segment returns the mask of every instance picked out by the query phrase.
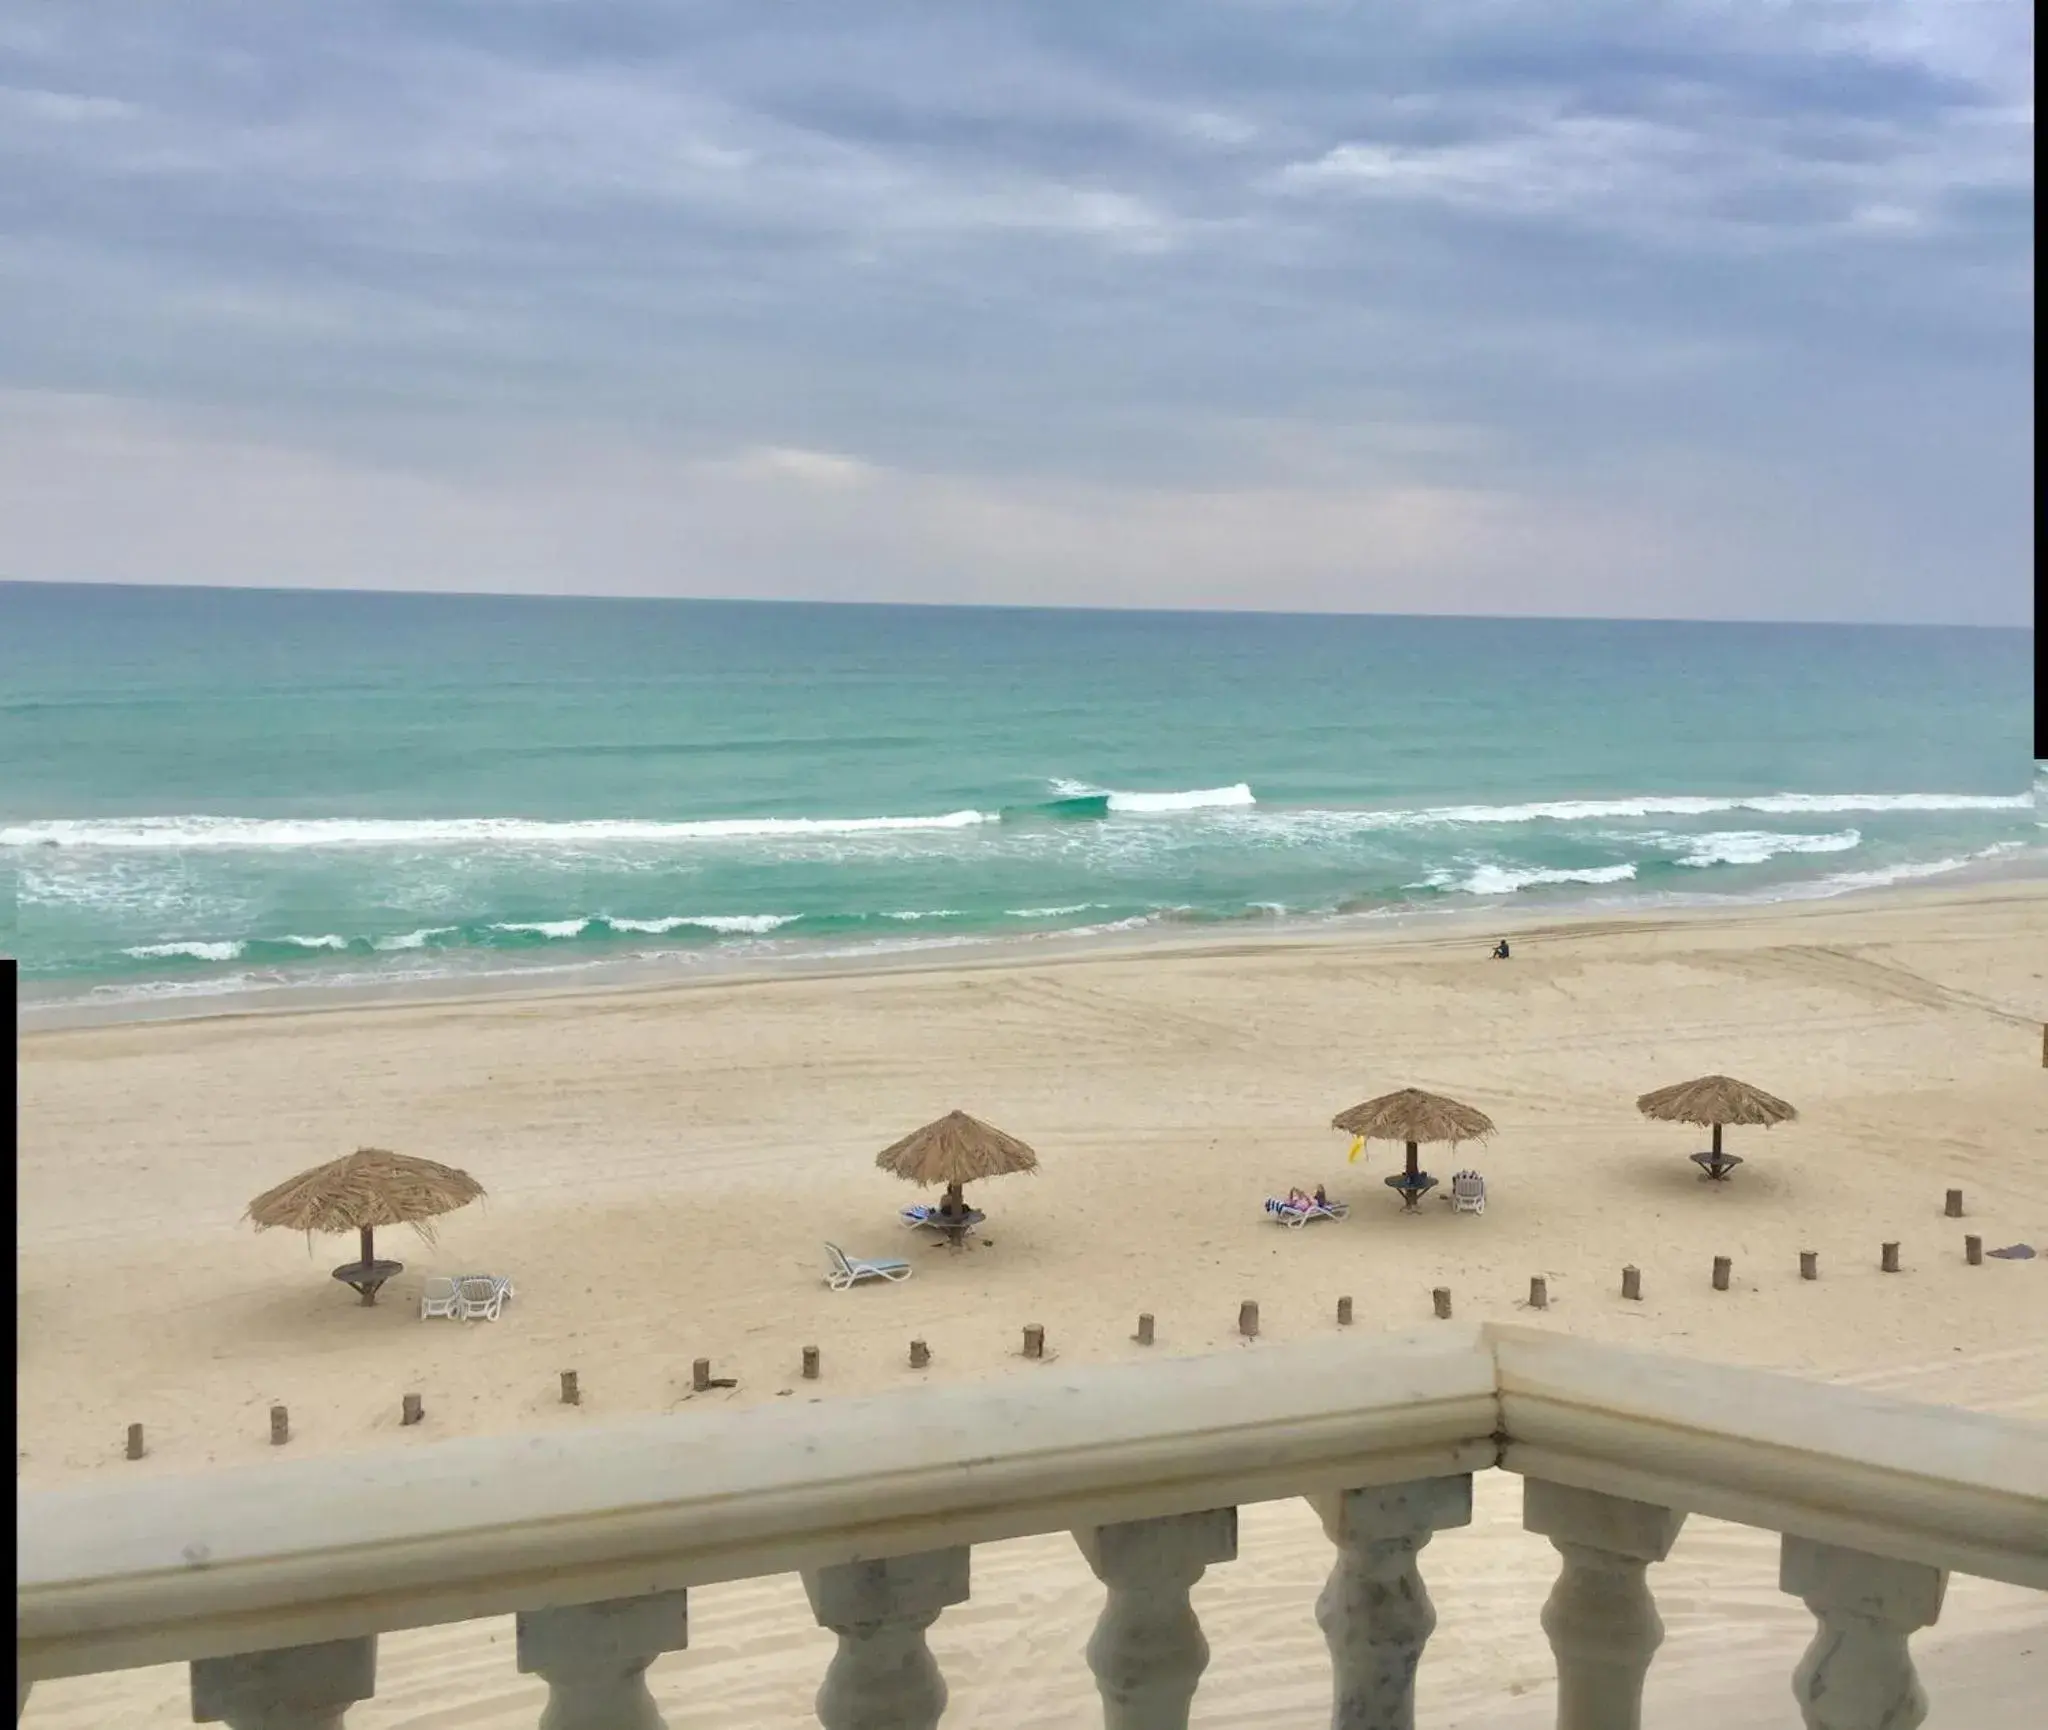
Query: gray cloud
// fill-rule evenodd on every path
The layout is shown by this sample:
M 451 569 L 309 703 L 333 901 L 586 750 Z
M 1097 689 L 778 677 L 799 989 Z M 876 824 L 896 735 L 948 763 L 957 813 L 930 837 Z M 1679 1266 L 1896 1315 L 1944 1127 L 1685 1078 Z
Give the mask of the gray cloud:
M 234 6 L 52 8 L 0 24 L 0 572 L 19 576 L 1083 602 L 2025 621 L 2031 608 L 2032 12 L 2020 3 L 1547 4 L 876 7 L 511 3 Z

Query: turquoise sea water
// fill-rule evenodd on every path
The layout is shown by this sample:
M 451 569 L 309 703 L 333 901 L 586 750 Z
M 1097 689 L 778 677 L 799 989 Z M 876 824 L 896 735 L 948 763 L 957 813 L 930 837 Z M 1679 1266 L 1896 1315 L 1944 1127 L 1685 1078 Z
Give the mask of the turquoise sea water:
M 2046 864 L 2031 798 L 2032 633 L 2024 631 L 933 609 L 45 586 L 0 584 L 0 947 L 19 956 L 29 996 L 127 1001 L 540 969 L 563 979 L 636 956 L 672 966 L 967 945 L 1159 927 L 1372 919 L 1444 908 L 1610 906 L 1829 894 L 2004 863 Z

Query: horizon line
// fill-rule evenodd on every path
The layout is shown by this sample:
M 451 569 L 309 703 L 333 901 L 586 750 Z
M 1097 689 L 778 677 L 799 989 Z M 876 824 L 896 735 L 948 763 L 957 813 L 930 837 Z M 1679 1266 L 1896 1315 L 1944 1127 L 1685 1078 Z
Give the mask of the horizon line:
M 554 591 L 170 581 L 80 578 L 0 577 L 0 589 L 15 588 L 169 591 L 196 593 L 228 592 L 296 596 L 370 596 L 396 598 L 770 607 L 800 607 L 978 613 L 1087 614 L 1132 617 L 1215 617 L 1337 619 L 1369 618 L 1444 621 L 1642 625 L 1772 626 L 1902 630 L 2035 631 L 2035 622 L 2009 623 L 1898 619 L 1713 617 L 1656 614 L 1440 613 L 1392 610 L 1209 606 L 1056 604 L 1023 602 L 868 600 L 780 596 L 664 595 Z

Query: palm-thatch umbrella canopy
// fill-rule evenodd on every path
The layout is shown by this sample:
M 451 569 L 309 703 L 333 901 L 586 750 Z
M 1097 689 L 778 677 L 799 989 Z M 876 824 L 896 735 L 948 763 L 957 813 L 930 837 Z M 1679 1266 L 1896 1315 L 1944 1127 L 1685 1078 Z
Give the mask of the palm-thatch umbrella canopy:
M 945 1184 L 948 1211 L 958 1211 L 963 1204 L 962 1186 L 967 1182 L 1038 1169 L 1037 1155 L 1026 1143 L 957 1109 L 885 1148 L 876 1158 L 877 1167 L 920 1185 Z
M 1688 1123 L 1712 1129 L 1711 1157 L 1717 1164 L 1722 1158 L 1722 1127 L 1727 1124 L 1766 1127 L 1797 1119 L 1797 1110 L 1785 1101 L 1735 1078 L 1714 1074 L 1644 1094 L 1636 1101 L 1640 1113 L 1659 1121 Z
M 1495 1132 L 1495 1126 L 1482 1112 L 1460 1102 L 1414 1088 L 1405 1088 L 1356 1105 L 1334 1116 L 1331 1127 L 1364 1140 L 1380 1139 L 1406 1143 L 1406 1175 L 1411 1184 L 1419 1177 L 1418 1148 L 1421 1143 L 1451 1143 L 1483 1139 Z
M 360 1232 L 361 1266 L 374 1268 L 373 1232 L 378 1226 L 411 1225 L 429 1243 L 433 1237 L 432 1220 L 485 1195 L 484 1187 L 464 1171 L 429 1160 L 375 1148 L 362 1148 L 347 1156 L 311 1169 L 262 1194 L 249 1203 L 246 1215 L 259 1231 L 274 1227 L 321 1233 Z M 374 1299 L 374 1284 L 364 1294 L 366 1303 Z

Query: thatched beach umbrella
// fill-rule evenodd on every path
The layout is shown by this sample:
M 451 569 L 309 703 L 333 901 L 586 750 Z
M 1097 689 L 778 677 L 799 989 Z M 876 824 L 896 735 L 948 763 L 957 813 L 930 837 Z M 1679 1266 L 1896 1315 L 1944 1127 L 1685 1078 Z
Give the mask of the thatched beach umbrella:
M 963 1207 L 962 1186 L 967 1182 L 1038 1169 L 1037 1155 L 1027 1144 L 957 1109 L 906 1136 L 876 1155 L 877 1167 L 920 1185 L 944 1184 L 950 1212 Z
M 360 1271 L 361 1279 L 347 1279 L 371 1304 L 376 1290 L 400 1265 L 375 1261 L 373 1235 L 378 1226 L 410 1225 L 430 1244 L 433 1240 L 433 1219 L 485 1195 L 482 1185 L 465 1172 L 430 1160 L 364 1147 L 344 1157 L 308 1170 L 252 1200 L 245 1215 L 260 1230 L 281 1227 L 312 1233 L 360 1232 L 360 1266 L 335 1270 L 337 1278 Z
M 1419 1179 L 1418 1150 L 1420 1143 L 1456 1143 L 1467 1140 L 1480 1140 L 1494 1133 L 1495 1126 L 1483 1113 L 1461 1102 L 1413 1088 L 1405 1088 L 1356 1105 L 1334 1116 L 1331 1127 L 1365 1141 L 1379 1139 L 1406 1143 L 1406 1178 L 1411 1185 Z
M 1712 1128 L 1710 1160 L 1715 1168 L 1722 1163 L 1722 1128 L 1728 1124 L 1765 1127 L 1797 1119 L 1796 1109 L 1785 1101 L 1732 1077 L 1714 1074 L 1644 1094 L 1637 1101 L 1639 1112 L 1653 1120 L 1685 1123 Z

